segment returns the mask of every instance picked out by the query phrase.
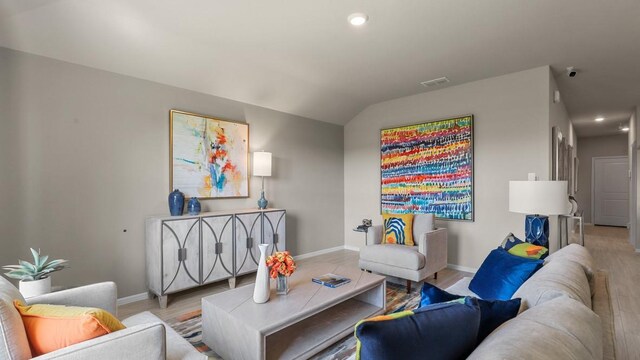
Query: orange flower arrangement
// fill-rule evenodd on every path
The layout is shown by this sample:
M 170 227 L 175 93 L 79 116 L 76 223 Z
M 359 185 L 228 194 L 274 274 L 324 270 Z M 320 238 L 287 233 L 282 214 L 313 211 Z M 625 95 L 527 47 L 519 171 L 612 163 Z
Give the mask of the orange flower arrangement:
M 278 277 L 278 275 L 289 276 L 296 270 L 296 266 L 295 262 L 289 252 L 290 251 L 285 251 L 281 252 L 276 252 L 268 257 L 266 261 L 267 266 L 270 267 L 270 277 L 274 279 Z

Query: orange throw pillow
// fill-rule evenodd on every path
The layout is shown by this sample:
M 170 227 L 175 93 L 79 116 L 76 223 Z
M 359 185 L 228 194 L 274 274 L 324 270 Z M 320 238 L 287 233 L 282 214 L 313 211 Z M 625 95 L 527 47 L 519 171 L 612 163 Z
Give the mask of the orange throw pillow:
M 33 356 L 37 356 L 110 333 L 125 328 L 123 324 L 107 311 L 96 308 L 72 307 L 73 306 L 36 304 L 27 306 L 15 299 L 14 304 L 20 313 L 23 321 Z

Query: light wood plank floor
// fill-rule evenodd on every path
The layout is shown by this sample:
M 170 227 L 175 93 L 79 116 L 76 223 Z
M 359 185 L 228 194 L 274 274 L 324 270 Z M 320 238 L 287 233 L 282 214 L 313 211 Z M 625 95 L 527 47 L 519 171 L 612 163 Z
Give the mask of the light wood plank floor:
M 628 240 L 629 233 L 627 229 L 623 228 L 595 226 L 585 226 L 585 247 L 589 249 L 594 258 L 597 268 L 606 270 L 609 274 L 611 298 L 616 336 L 616 349 L 617 359 L 628 360 L 640 359 L 640 286 L 640 254 L 636 253 L 634 249 Z
M 594 257 L 597 268 L 607 270 L 609 277 L 616 334 L 616 342 L 617 358 L 623 360 L 640 359 L 640 286 L 640 254 L 636 253 L 628 241 L 628 230 L 623 228 L 585 226 L 585 245 Z M 217 283 L 169 296 L 169 307 L 160 310 L 157 299 L 144 300 L 119 307 L 118 314 L 120 318 L 125 318 L 133 314 L 148 310 L 165 321 L 190 311 L 200 309 L 201 298 L 213 294 L 228 290 L 228 282 L 222 281 Z M 298 261 L 299 267 L 309 263 L 320 262 L 357 265 L 358 253 L 346 249 L 319 256 Z M 431 278 L 427 281 L 444 289 L 463 277 L 471 274 L 450 269 L 439 272 L 438 281 Z M 255 274 L 248 274 L 237 279 L 237 286 L 243 286 L 254 282 Z M 417 290 L 419 284 L 413 284 Z
M 173 295 L 169 295 L 169 303 L 166 309 L 160 309 L 157 299 L 149 299 L 121 306 L 118 309 L 118 317 L 122 319 L 137 313 L 148 310 L 163 320 L 167 320 L 190 311 L 196 310 L 201 308 L 201 298 L 230 289 L 227 281 L 222 281 L 213 284 L 181 292 Z M 298 266 L 319 262 L 337 264 L 346 264 L 358 267 L 358 252 L 347 250 L 340 250 L 331 253 L 315 257 L 304 259 L 298 261 Z M 469 276 L 471 274 L 450 269 L 446 269 L 438 273 L 438 279 L 429 278 L 427 281 L 442 288 L 449 287 L 460 279 L 465 276 Z M 249 274 L 237 278 L 237 287 L 243 286 L 255 282 L 255 274 Z M 413 288 L 418 289 L 419 284 L 414 283 Z

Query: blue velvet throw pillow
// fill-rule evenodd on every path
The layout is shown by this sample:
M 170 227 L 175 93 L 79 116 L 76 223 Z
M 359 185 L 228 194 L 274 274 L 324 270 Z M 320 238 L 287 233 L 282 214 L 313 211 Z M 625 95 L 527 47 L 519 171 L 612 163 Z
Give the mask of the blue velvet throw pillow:
M 508 300 L 527 279 L 542 267 L 544 260 L 530 259 L 509 254 L 505 249 L 499 247 L 491 251 L 478 270 L 469 285 L 469 289 L 483 299 L 488 300 Z
M 490 300 L 476 299 L 480 308 L 481 316 L 477 341 L 478 344 L 499 326 L 503 323 L 517 316 L 521 303 L 521 298 L 506 300 Z M 450 301 L 462 298 L 463 296 L 452 294 L 435 286 L 425 282 L 422 288 L 421 293 L 420 307 L 427 306 L 433 304 Z
M 438 360 L 465 359 L 475 348 L 480 317 L 480 310 L 475 299 L 471 298 L 464 298 L 463 303 L 457 302 L 436 304 L 413 310 L 378 316 L 360 321 L 355 327 L 355 336 L 357 341 L 356 358 L 364 360 L 374 359 L 379 360 L 394 359 L 423 359 Z

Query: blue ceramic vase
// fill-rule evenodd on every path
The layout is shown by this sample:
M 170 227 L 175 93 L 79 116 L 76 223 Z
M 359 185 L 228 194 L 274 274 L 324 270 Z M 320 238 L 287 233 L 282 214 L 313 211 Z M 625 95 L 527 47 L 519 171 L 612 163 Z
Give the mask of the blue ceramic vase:
M 257 202 L 259 210 L 260 209 L 266 209 L 267 205 L 268 205 L 268 201 L 265 197 L 264 194 L 264 190 L 262 190 L 261 193 L 261 197 Z
M 196 197 L 192 197 L 188 202 L 187 206 L 187 210 L 189 215 L 197 215 L 200 213 L 201 209 L 201 205 L 199 201 Z
M 183 214 L 184 204 L 184 195 L 177 189 L 170 193 L 168 199 L 169 209 L 172 216 L 179 216 Z

